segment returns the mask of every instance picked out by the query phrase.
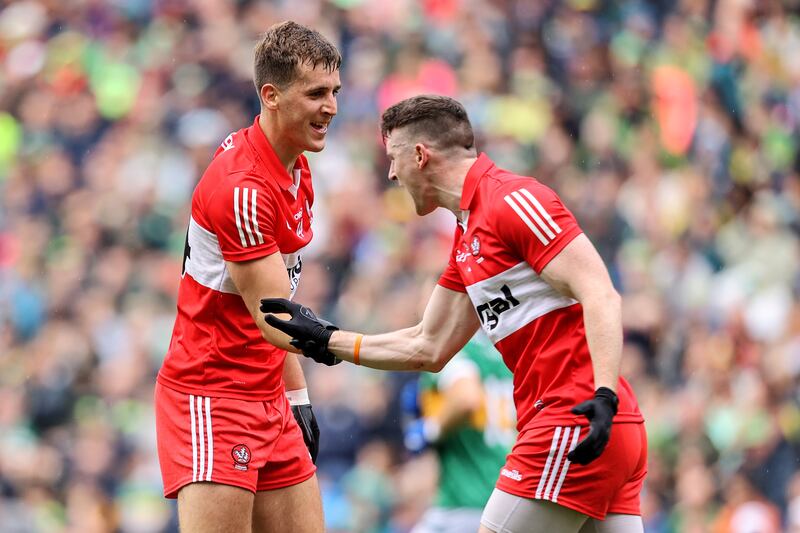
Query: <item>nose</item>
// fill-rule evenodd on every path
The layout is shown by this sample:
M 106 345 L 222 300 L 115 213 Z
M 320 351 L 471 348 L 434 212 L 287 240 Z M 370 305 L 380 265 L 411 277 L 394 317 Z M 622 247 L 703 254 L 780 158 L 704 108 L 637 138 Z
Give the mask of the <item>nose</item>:
M 388 179 L 391 181 L 397 181 L 397 175 L 395 171 L 395 165 L 394 161 L 391 161 L 390 166 L 388 173 Z
M 331 93 L 326 100 L 323 105 L 322 111 L 326 114 L 332 116 L 336 116 L 338 108 L 337 99 L 335 95 Z

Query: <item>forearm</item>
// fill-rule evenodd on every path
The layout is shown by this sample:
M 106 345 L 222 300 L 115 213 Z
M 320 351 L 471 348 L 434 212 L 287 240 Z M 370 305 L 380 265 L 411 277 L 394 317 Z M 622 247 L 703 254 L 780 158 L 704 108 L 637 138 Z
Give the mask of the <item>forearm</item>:
M 582 302 L 586 337 L 591 357 L 594 375 L 594 388 L 605 387 L 617 391 L 622 352 L 623 339 L 621 317 L 621 303 L 619 295 L 615 291 L 600 297 L 595 297 Z
M 436 345 L 433 339 L 425 339 L 420 327 L 415 326 L 392 332 L 375 335 L 364 335 L 361 340 L 359 351 L 359 360 L 357 364 L 371 368 L 386 370 L 439 371 L 443 364 L 440 355 L 436 353 Z M 327 348 L 340 359 L 353 363 L 357 338 L 360 334 L 347 331 L 335 331 L 331 337 Z
M 285 359 L 283 373 L 283 378 L 285 383 L 285 387 L 287 391 L 302 389 L 306 388 L 306 382 L 303 371 L 297 356 L 294 353 L 288 352 Z

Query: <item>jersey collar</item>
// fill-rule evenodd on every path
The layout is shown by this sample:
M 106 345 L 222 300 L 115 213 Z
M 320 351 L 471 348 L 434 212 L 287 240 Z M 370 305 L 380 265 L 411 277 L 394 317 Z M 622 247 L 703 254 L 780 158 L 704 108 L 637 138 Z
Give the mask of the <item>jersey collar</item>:
M 461 199 L 459 207 L 462 210 L 468 210 L 480 179 L 490 169 L 494 167 L 494 163 L 485 153 L 481 153 L 468 171 L 463 186 Z
M 248 137 L 253 147 L 271 175 L 282 188 L 287 190 L 294 185 L 294 180 L 287 172 L 260 126 L 259 121 L 259 114 L 255 118 L 253 126 L 249 127 Z M 301 165 L 299 158 L 295 163 L 295 169 L 300 169 Z

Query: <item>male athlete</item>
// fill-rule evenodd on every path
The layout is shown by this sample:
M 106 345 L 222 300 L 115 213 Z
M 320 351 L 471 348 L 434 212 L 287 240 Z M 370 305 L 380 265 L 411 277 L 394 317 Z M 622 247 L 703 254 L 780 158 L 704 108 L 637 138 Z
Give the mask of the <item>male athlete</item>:
M 403 390 L 403 403 L 408 415 L 417 415 L 405 423 L 405 444 L 410 451 L 417 452 L 431 446 L 439 460 L 439 476 L 435 501 L 410 533 L 458 533 L 478 531 L 482 510 L 490 496 L 497 476 L 516 437 L 512 374 L 505 366 L 500 355 L 483 333 L 478 332 L 440 373 L 420 373 L 418 381 L 411 381 Z
M 618 375 L 622 349 L 621 302 L 600 256 L 554 192 L 531 177 L 519 176 L 497 167 L 485 154 L 476 154 L 472 128 L 463 106 L 451 98 L 420 95 L 403 101 L 384 111 L 381 127 L 390 164 L 389 179 L 405 185 L 420 216 L 444 206 L 458 219 L 450 261 L 433 292 L 419 325 L 370 337 L 343 331 L 315 317 L 309 309 L 283 299 L 262 299 L 262 312 L 290 314 L 288 322 L 268 313 L 266 322 L 287 332 L 305 355 L 327 364 L 345 360 L 379 369 L 440 371 L 481 325 L 514 375 L 518 437 L 482 515 L 480 532 L 643 532 L 638 498 L 646 471 L 646 437 L 643 421 L 630 385 Z
M 304 151 L 320 152 L 324 147 L 327 129 L 337 110 L 341 58 L 337 49 L 317 32 L 290 21 L 271 26 L 255 49 L 255 82 L 262 108 L 252 126 L 230 134 L 223 142 L 193 193 L 176 321 L 167 356 L 158 375 L 155 396 L 158 448 L 166 498 L 177 498 L 180 529 L 189 532 L 320 532 L 324 529 L 321 501 L 313 460 L 317 449 L 318 429 L 310 407 L 303 373 L 285 335 L 266 325 L 257 307 L 263 294 L 289 298 L 294 293 L 301 273 L 301 253 L 312 237 L 312 180 Z

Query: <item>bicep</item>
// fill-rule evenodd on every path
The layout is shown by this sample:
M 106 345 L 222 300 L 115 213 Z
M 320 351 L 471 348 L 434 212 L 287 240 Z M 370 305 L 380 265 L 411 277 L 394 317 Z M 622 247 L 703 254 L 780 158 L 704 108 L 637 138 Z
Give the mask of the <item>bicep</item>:
M 469 296 L 465 293 L 445 288 L 440 285 L 436 285 L 425 309 L 420 327 L 424 341 L 430 345 L 442 365 L 451 359 L 466 343 L 473 335 L 480 325 Z
M 290 284 L 285 265 L 279 251 L 264 257 L 240 262 L 226 261 L 226 266 L 235 285 L 245 304 L 264 335 L 267 341 L 282 348 L 288 348 L 288 337 L 267 325 L 264 321 L 263 314 L 259 309 L 261 298 L 290 298 Z
M 548 284 L 561 293 L 582 302 L 591 295 L 615 291 L 606 267 L 598 253 L 586 235 L 582 234 L 576 237 L 568 244 L 545 266 L 540 275 Z

